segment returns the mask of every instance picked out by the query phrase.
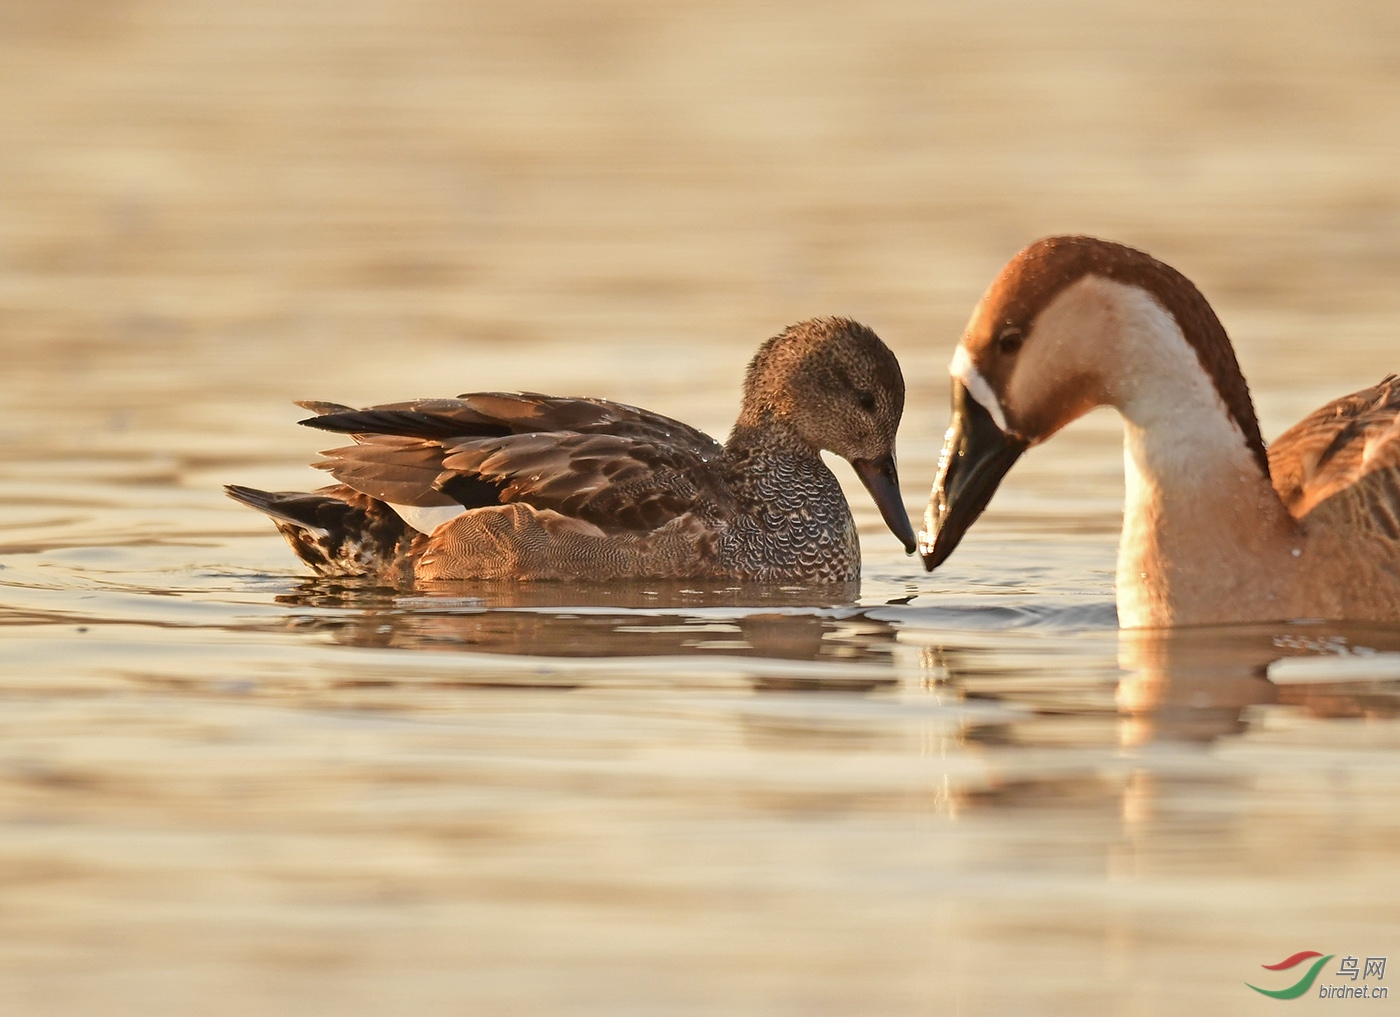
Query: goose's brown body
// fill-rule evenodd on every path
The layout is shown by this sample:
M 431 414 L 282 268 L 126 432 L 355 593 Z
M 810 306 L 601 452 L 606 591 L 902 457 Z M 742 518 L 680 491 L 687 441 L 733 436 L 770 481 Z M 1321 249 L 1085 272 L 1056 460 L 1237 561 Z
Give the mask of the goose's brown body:
M 604 400 L 493 393 L 383 405 L 362 410 L 326 403 L 303 404 L 319 413 L 306 424 L 355 436 L 355 444 L 326 452 L 321 463 L 341 484 L 312 494 L 271 493 L 230 486 L 229 495 L 270 515 L 301 558 L 324 575 L 374 575 L 386 580 L 610 580 L 626 578 L 728 578 L 786 582 L 848 582 L 859 578 L 860 552 L 855 526 L 839 483 L 820 457 L 823 448 L 850 459 L 894 530 L 912 551 L 914 536 L 898 494 L 893 440 L 903 406 L 903 381 L 895 359 L 870 329 L 844 319 L 821 319 L 794 326 L 762 347 L 747 372 L 743 412 L 727 444 L 660 414 Z
M 1268 449 L 1273 488 L 1299 526 L 1304 559 L 1292 573 L 1300 602 L 1289 617 L 1389 621 L 1400 620 L 1400 379 L 1392 374 L 1378 384 L 1327 404 L 1279 436 Z
M 1126 495 L 1116 583 L 1120 625 L 1138 627 L 1310 618 L 1400 621 L 1400 384 L 1394 377 L 1323 407 L 1265 447 L 1245 382 L 1223 328 L 1205 298 L 1184 276 L 1142 252 L 1089 237 L 1057 237 L 1032 244 L 1009 263 L 978 304 L 953 361 L 955 414 L 920 542 L 928 568 L 945 561 L 1019 454 L 1098 404 L 1114 406 L 1124 418 Z

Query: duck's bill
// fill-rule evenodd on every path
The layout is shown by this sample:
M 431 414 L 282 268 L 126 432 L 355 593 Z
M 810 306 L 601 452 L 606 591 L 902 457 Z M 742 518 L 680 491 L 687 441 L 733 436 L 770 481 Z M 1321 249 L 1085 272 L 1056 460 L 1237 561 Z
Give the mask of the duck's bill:
M 904 545 L 907 554 L 913 554 L 917 548 L 917 538 L 906 510 L 899 487 L 896 465 L 893 456 L 884 456 L 874 460 L 855 460 L 851 463 L 862 482 L 872 496 L 887 526 Z
M 941 455 L 939 469 L 925 516 L 925 530 L 920 536 L 919 547 L 926 569 L 931 572 L 950 556 L 966 532 L 985 509 L 1002 479 L 1027 447 L 1028 443 L 1003 431 L 984 407 L 971 397 L 961 382 L 954 380 L 952 400 L 953 417 Z

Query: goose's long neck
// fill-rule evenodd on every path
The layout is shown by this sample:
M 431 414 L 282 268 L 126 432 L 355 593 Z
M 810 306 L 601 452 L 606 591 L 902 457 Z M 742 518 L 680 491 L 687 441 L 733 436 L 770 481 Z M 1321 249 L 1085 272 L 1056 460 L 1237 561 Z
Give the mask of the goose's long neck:
M 1236 414 L 1247 414 L 1254 430 L 1251 407 L 1229 407 L 1221 394 L 1223 381 L 1210 375 L 1176 319 L 1144 290 L 1133 289 L 1134 298 L 1122 303 L 1118 376 L 1110 381 L 1110 394 L 1125 421 L 1125 491 L 1124 524 L 1118 560 L 1117 592 L 1120 624 L 1130 627 L 1230 621 L 1231 605 L 1249 599 L 1243 610 L 1254 617 L 1253 601 L 1280 595 L 1296 529 L 1261 464 L 1262 448 L 1252 447 Z M 1231 356 L 1229 367 L 1235 371 L 1239 392 L 1245 391 Z

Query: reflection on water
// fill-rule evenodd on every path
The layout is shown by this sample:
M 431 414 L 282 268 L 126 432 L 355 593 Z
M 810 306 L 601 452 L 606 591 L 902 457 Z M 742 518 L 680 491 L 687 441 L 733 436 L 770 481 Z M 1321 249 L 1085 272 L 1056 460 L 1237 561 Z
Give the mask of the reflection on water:
M 315 613 L 290 613 L 288 624 L 300 630 L 325 634 L 338 643 L 354 646 L 576 658 L 693 655 L 889 663 L 895 633 L 890 625 L 860 616 L 854 605 L 859 588 L 730 586 L 709 587 L 701 583 L 580 585 L 566 584 L 445 584 L 408 595 L 380 588 L 359 588 L 318 579 L 304 581 L 295 592 L 277 596 L 278 604 L 316 609 Z
M 6 648 L 7 686 L 0 723 L 0 813 L 20 923 L 5 950 L 38 937 L 53 949 L 39 982 L 68 985 L 61 999 L 93 1000 L 112 958 L 145 965 L 137 997 L 168 999 L 247 970 L 291 972 L 321 987 L 328 966 L 366 971 L 366 1002 L 338 997 L 351 1012 L 388 1001 L 404 970 L 423 965 L 484 1006 L 570 1006 L 563 994 L 744 1009 L 744 1000 L 706 977 L 744 963 L 775 993 L 795 969 L 835 992 L 867 986 L 867 973 L 831 967 L 851 953 L 906 974 L 933 966 L 939 984 L 883 992 L 896 1013 L 948 992 L 983 993 L 957 965 L 897 938 L 915 931 L 989 965 L 1011 944 L 1030 958 L 1031 982 L 1007 995 L 1019 1007 L 1084 950 L 1129 972 L 1105 991 L 1203 966 L 1202 1006 L 1232 1013 L 1234 983 L 1304 940 L 1360 938 L 1379 954 L 1393 925 L 1370 895 L 1391 890 L 1400 812 L 1399 632 L 1318 624 L 1120 634 L 1103 578 L 1064 588 L 992 547 L 965 565 L 987 584 L 939 592 L 930 577 L 910 596 L 902 557 L 878 554 L 861 591 L 737 588 L 464 587 L 402 592 L 294 575 L 279 537 L 254 528 L 219 538 L 217 491 L 175 539 L 105 549 L 68 544 L 8 556 L 0 573 L 0 639 Z M 634 974 L 635 958 L 650 957 L 655 980 Z M 448 1012 L 448 998 L 428 993 L 423 1006 Z M 1054 535 L 1028 556 L 1064 546 Z M 312 932 L 326 954 L 306 953 Z
M 1023 1003 L 1083 950 L 1128 971 L 1111 989 L 1209 963 L 1203 1006 L 1230 1013 L 1241 972 L 1286 955 L 1298 939 L 1358 936 L 1379 953 L 1392 925 L 1366 903 L 1375 888 L 1394 889 L 1400 678 L 1385 676 L 1400 633 L 1311 625 L 1119 634 L 1105 583 L 1062 592 L 1027 569 L 1014 589 L 908 592 L 901 558 L 879 557 L 857 598 L 797 590 L 544 587 L 394 591 L 293 576 L 279 537 L 251 528 L 242 535 L 102 551 L 64 548 L 8 556 L 0 576 L 0 630 L 9 672 L 0 732 L 0 814 L 21 923 L 4 949 L 38 938 L 53 950 L 33 985 L 62 981 L 61 999 L 93 1001 L 112 957 L 142 966 L 137 997 L 191 999 L 210 982 L 249 970 L 290 972 L 320 987 L 329 969 L 365 971 L 365 1000 L 336 997 L 351 1013 L 385 1004 L 408 968 L 440 971 L 454 998 L 571 1009 L 564 995 L 744 1010 L 743 997 L 709 982 L 709 973 L 750 964 L 754 981 L 779 994 L 794 970 L 836 992 L 863 990 L 874 958 L 906 977 L 932 966 L 938 983 L 880 991 L 895 1013 L 947 992 L 983 993 L 956 964 L 898 938 L 914 931 L 988 965 L 1010 944 L 1032 959 Z M 1216 931 L 1222 894 L 1245 911 Z M 1372 677 L 1329 671 L 1332 660 L 1368 664 Z M 424 1007 L 449 1012 L 446 991 L 424 994 Z M 863 968 L 843 975 L 834 959 L 855 953 Z M 1334 916 L 1337 898 L 1354 900 L 1345 922 Z M 655 977 L 637 976 L 636 958 L 648 957 Z M 973 560 L 989 577 L 1005 564 Z
M 1120 637 L 1119 661 L 1129 673 L 1118 686 L 1117 704 L 1132 721 L 1125 727 L 1125 739 L 1133 743 L 1161 737 L 1204 740 L 1245 731 L 1252 707 L 1273 704 L 1300 706 L 1314 717 L 1393 718 L 1400 703 L 1400 683 L 1392 681 L 1324 682 L 1289 681 L 1281 686 L 1270 679 L 1270 666 L 1293 657 L 1400 661 L 1400 631 L 1378 627 L 1313 624 L 1302 626 L 1259 625 L 1177 632 L 1123 632 Z M 1256 722 L 1265 715 L 1255 711 Z

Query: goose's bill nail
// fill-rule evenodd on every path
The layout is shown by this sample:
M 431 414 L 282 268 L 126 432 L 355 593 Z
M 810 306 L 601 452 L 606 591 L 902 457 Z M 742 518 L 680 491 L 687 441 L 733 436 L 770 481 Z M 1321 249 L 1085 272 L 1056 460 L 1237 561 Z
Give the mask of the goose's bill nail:
M 925 519 L 926 530 L 920 536 L 919 547 L 926 569 L 931 572 L 949 557 L 969 528 L 985 509 L 1002 479 L 1029 445 L 1026 441 L 1008 434 L 999 428 L 986 408 L 970 396 L 963 384 L 955 380 L 953 384 L 953 417 L 945 442 Z
M 851 463 L 859 477 L 872 496 L 888 528 L 903 543 L 907 554 L 913 554 L 917 548 L 917 539 L 905 507 L 900 490 L 895 460 L 891 454 L 874 460 L 855 460 Z

